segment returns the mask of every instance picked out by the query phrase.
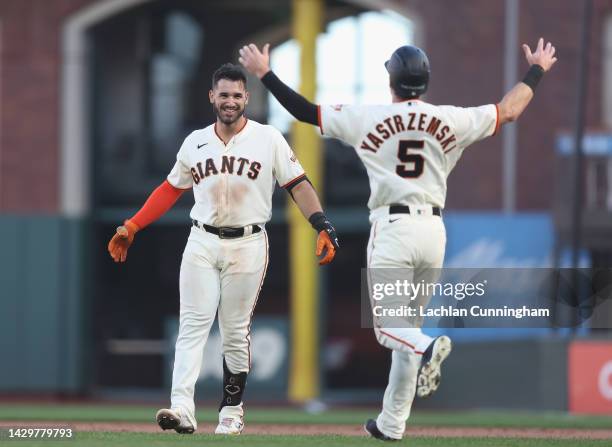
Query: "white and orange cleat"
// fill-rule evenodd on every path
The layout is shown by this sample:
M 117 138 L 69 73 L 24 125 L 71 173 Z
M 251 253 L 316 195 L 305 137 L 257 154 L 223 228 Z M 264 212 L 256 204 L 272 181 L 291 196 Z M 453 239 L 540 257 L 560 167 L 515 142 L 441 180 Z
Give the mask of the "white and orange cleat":
M 242 433 L 244 426 L 244 419 L 243 402 L 236 406 L 224 406 L 219 413 L 219 423 L 215 431 L 215 434 L 228 435 L 239 435 Z

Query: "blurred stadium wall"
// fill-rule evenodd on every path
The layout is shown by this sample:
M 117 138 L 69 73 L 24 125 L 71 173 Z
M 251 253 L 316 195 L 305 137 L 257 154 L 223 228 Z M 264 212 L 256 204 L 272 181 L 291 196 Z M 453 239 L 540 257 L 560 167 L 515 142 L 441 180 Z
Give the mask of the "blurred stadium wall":
M 221 62 L 236 60 L 237 48 L 249 41 L 282 46 L 291 39 L 290 1 L 106 0 L 3 0 L 0 4 L 0 334 L 0 392 L 138 396 L 166 396 L 173 322 L 178 314 L 178 267 L 188 229 L 189 196 L 139 238 L 126 265 L 117 268 L 106 254 L 106 244 L 116 225 L 135 211 L 166 174 L 183 137 L 193 128 L 203 127 L 214 120 L 206 96 L 212 72 Z M 325 33 L 330 37 L 335 26 L 351 24 L 355 37 L 349 50 L 364 60 L 343 69 L 352 80 L 374 55 L 365 47 L 383 47 L 386 42 L 363 38 L 359 26 L 371 12 L 406 21 L 406 35 L 428 52 L 432 68 L 429 102 L 470 106 L 499 101 L 504 92 L 504 80 L 519 79 L 526 67 L 518 50 L 506 57 L 506 49 L 544 37 L 556 45 L 561 62 L 538 90 L 535 100 L 516 125 L 514 142 L 507 148 L 504 136 L 486 140 L 467 151 L 450 179 L 446 218 L 449 232 L 448 263 L 460 266 L 475 260 L 486 266 L 547 266 L 564 243 L 563 211 L 569 209 L 566 136 L 574 127 L 582 2 L 571 0 L 512 1 L 468 0 L 400 1 L 325 1 Z M 321 397 L 330 400 L 359 401 L 378 400 L 386 380 L 388 353 L 379 348 L 369 330 L 359 328 L 358 279 L 368 234 L 366 176 L 353 153 L 335 141 L 325 140 L 325 201 L 342 237 L 343 248 L 336 262 L 323 273 L 321 284 Z M 568 348 L 576 338 L 610 339 L 609 333 L 586 330 L 578 332 L 518 334 L 500 337 L 493 333 L 459 336 L 447 387 L 426 405 L 433 407 L 505 406 L 524 408 L 570 408 L 570 381 L 592 371 L 604 371 L 612 355 L 611 342 L 601 342 L 603 361 L 588 368 L 571 361 L 582 348 Z M 585 256 L 595 266 L 609 266 L 612 249 L 610 158 L 612 115 L 612 0 L 595 0 L 589 54 L 590 71 L 586 118 L 589 140 L 585 198 Z M 288 290 L 286 196 L 274 195 L 275 216 L 269 226 L 272 260 L 256 316 L 261 323 L 260 365 L 255 364 L 252 394 L 284 400 L 287 374 Z M 266 122 L 273 106 L 257 81 L 250 81 L 249 117 Z M 515 177 L 507 191 L 503 146 L 516 156 Z M 205 365 L 202 392 L 219 373 L 216 365 Z M 528 382 L 536 398 L 521 400 L 514 390 Z M 331 85 L 322 97 L 330 102 L 342 87 Z M 612 398 L 598 387 L 600 393 L 609 412 Z M 505 42 L 513 27 L 517 39 Z M 356 76 L 355 95 L 363 87 Z M 504 200 L 515 196 L 509 209 Z M 472 392 L 476 383 L 483 392 Z

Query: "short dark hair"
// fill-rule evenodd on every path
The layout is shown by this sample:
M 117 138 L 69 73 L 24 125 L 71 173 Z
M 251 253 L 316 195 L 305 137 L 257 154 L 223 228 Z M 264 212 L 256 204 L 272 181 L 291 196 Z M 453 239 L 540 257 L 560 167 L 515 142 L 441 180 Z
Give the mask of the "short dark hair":
M 219 80 L 223 79 L 227 79 L 233 81 L 241 81 L 246 89 L 247 87 L 247 80 L 245 75 L 242 69 L 237 65 L 230 63 L 225 63 L 218 68 L 213 74 L 212 79 L 212 89 L 216 86 Z

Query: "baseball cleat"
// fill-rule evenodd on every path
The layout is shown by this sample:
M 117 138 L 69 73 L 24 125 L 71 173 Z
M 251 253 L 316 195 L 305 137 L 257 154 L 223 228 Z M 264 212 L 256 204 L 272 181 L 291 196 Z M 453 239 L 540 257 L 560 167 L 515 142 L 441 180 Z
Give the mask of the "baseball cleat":
M 243 418 L 244 414 L 243 405 L 242 401 L 239 405 L 233 406 L 226 406 L 222 407 L 219 413 L 219 423 L 215 430 L 215 434 L 228 435 L 240 435 L 244 428 L 244 422 Z
M 364 426 L 364 430 L 372 437 L 382 441 L 399 441 L 399 439 L 392 438 L 382 433 L 378 428 L 375 419 L 368 419 Z
M 178 433 L 183 434 L 192 434 L 196 428 L 195 421 L 191 421 L 187 415 L 183 415 L 183 411 L 179 408 L 175 408 L 173 409 L 160 409 L 156 415 L 156 420 L 159 426 L 164 430 L 174 430 Z
M 441 379 L 441 366 L 443 362 L 448 356 L 452 349 L 452 344 L 450 338 L 446 336 L 440 336 L 433 340 L 423 355 L 417 378 L 417 388 L 416 393 L 418 397 L 423 398 L 429 397 L 438 389 Z
M 228 435 L 241 435 L 244 425 L 242 418 L 232 418 L 228 417 L 222 419 L 215 430 L 215 434 Z

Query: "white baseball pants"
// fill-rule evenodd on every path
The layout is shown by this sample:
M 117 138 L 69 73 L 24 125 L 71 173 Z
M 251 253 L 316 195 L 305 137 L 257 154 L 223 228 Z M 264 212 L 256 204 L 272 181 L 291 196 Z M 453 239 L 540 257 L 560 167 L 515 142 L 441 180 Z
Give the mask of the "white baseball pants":
M 250 371 L 250 334 L 251 320 L 268 265 L 268 239 L 265 231 L 235 239 L 222 239 L 197 227 L 192 227 L 183 255 L 180 273 L 180 308 L 179 331 L 176 344 L 171 396 L 171 407 L 182 407 L 193 415 L 195 410 L 194 397 L 195 385 L 200 372 L 204 347 L 217 312 L 224 355 L 229 369 L 234 373 Z M 210 360 L 221 362 L 220 358 Z
M 446 241 L 445 227 L 441 218 L 432 214 L 431 207 L 411 207 L 411 211 L 420 209 L 423 214 L 388 214 L 387 210 L 377 210 L 371 214 L 372 225 L 368 247 L 368 269 L 407 269 L 414 283 L 424 282 L 431 283 L 437 281 L 443 263 Z M 415 394 L 417 377 L 422 355 L 433 339 L 422 332 L 420 327 L 385 327 L 377 324 L 375 319 L 374 328 L 377 340 L 383 346 L 392 350 L 392 363 L 389 376 L 389 382 L 384 394 L 382 411 L 377 418 L 377 426 L 387 436 L 398 439 L 402 438 Z M 427 306 L 430 296 L 421 296 L 418 303 Z

